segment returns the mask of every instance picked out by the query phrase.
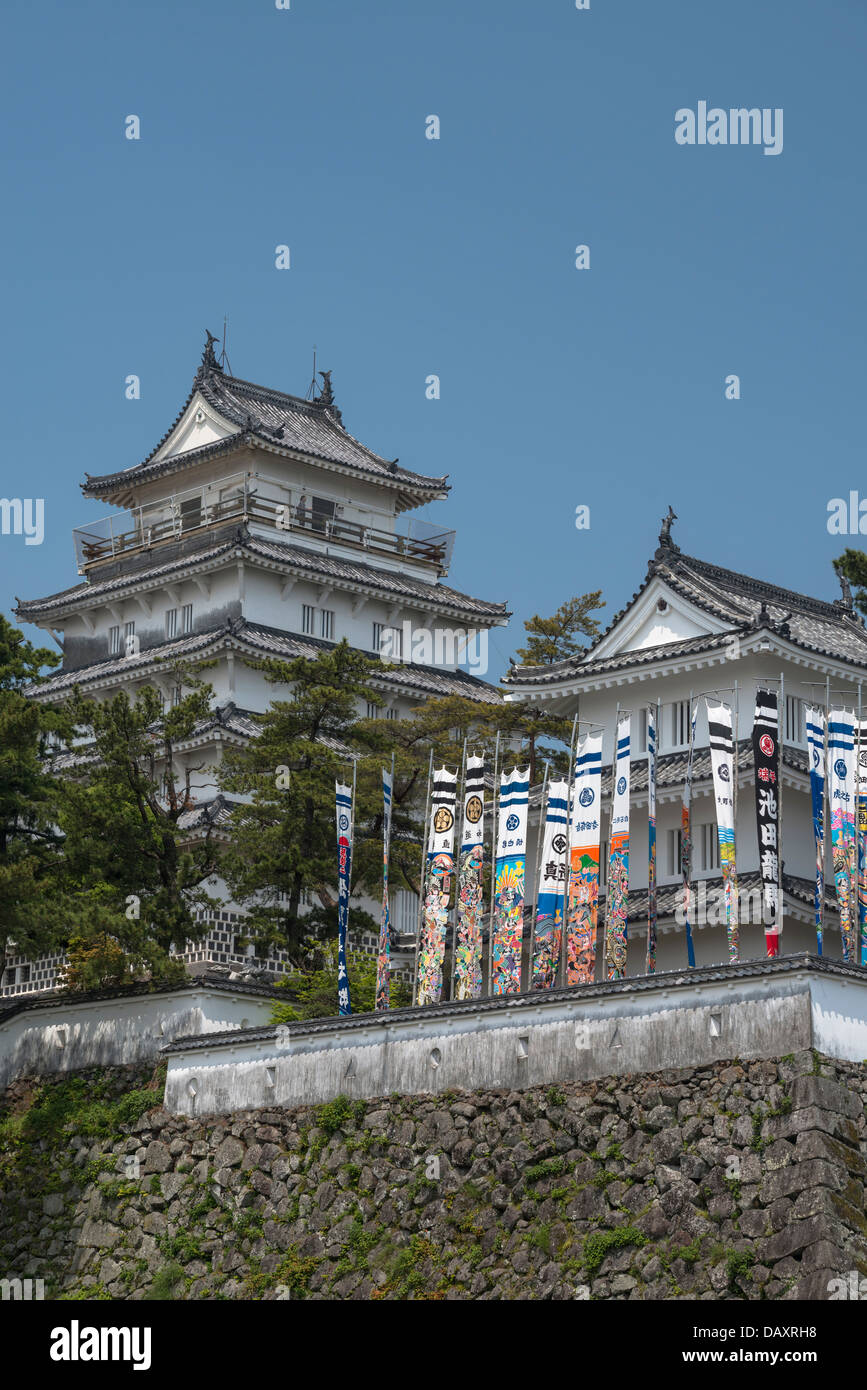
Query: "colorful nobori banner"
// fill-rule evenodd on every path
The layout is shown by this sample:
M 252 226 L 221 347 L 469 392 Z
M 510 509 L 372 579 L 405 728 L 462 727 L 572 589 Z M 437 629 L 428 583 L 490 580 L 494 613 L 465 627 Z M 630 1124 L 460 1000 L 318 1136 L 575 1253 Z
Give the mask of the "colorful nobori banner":
M 569 986 L 593 982 L 595 974 L 601 822 L 602 732 L 587 734 L 578 744 L 575 758 L 570 843 L 570 856 L 567 907 L 566 956 L 566 982 Z
M 734 749 L 732 733 L 732 711 L 728 706 L 707 700 L 708 725 L 721 871 L 723 883 L 729 961 L 735 964 L 739 959 L 738 895 L 734 819 Z
M 383 767 L 382 772 L 383 800 L 383 890 L 381 924 L 378 954 L 375 1005 L 375 1011 L 388 1010 L 390 1001 L 390 930 L 388 886 L 393 784 L 393 774 Z
M 691 913 L 691 872 L 692 868 L 691 847 L 691 804 L 696 724 L 698 708 L 698 702 L 691 709 L 689 736 L 689 747 L 681 810 L 681 860 L 680 864 L 683 892 L 683 906 L 688 962 L 689 967 L 695 968 L 694 947 L 690 917 Z
M 522 771 L 516 768 L 509 774 L 501 774 L 495 876 L 494 921 L 491 948 L 491 974 L 493 995 L 520 992 L 528 805 L 529 768 Z
M 351 1006 L 347 962 L 347 943 L 352 847 L 352 831 L 353 809 L 352 789 L 347 785 L 336 782 L 336 821 L 338 856 L 338 999 L 340 1016 L 351 1014 Z
M 444 958 L 454 860 L 455 814 L 457 775 L 444 767 L 434 773 L 432 793 L 421 940 L 419 944 L 417 1002 L 421 1005 L 441 1002 Z
M 482 993 L 482 941 L 484 840 L 484 758 L 471 756 L 467 759 L 463 808 L 463 824 L 458 871 L 457 936 L 455 947 L 454 994 L 457 999 L 480 998 Z
M 867 719 L 859 720 L 859 726 L 856 730 L 856 808 L 857 864 L 858 929 L 858 954 L 852 958 L 867 966 Z
M 818 955 L 823 955 L 823 941 L 825 874 L 825 746 L 827 717 L 824 709 L 810 706 L 806 711 L 806 730 L 808 746 L 813 825 L 816 856 L 814 908 Z
M 550 989 L 556 985 L 561 949 L 564 893 L 567 867 L 568 832 L 568 781 L 553 781 L 548 786 L 547 805 L 539 864 L 539 881 L 531 974 L 531 990 Z
M 857 915 L 857 885 L 855 847 L 855 719 L 852 712 L 839 709 L 830 711 L 828 725 L 828 773 L 832 856 L 841 935 L 842 957 L 845 962 L 855 963 L 858 958 L 855 943 Z
M 752 742 L 753 746 L 759 864 L 762 886 L 762 919 L 765 932 L 767 958 L 778 956 L 780 947 L 781 917 L 779 897 L 780 879 L 779 812 L 779 712 L 776 692 L 757 690 Z
M 613 792 L 607 887 L 606 942 L 607 976 L 609 980 L 619 980 L 626 976 L 629 860 L 630 764 L 630 715 L 619 718 L 616 731 L 616 753 L 613 771 Z
M 648 707 L 647 714 L 648 784 L 648 920 L 646 970 L 648 974 L 656 972 L 657 943 L 657 841 L 656 818 L 657 764 L 657 749 L 656 712 L 653 707 Z

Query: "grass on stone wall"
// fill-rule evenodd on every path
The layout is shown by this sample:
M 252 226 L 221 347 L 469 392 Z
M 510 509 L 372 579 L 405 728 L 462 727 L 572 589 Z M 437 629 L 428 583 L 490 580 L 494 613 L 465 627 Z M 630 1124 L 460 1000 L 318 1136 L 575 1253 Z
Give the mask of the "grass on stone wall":
M 108 1077 L 89 1078 L 77 1075 L 42 1084 L 36 1091 L 29 1107 L 21 1113 L 7 1115 L 0 1120 L 0 1145 L 44 1141 L 60 1143 L 66 1130 L 85 1137 L 104 1138 L 114 1135 L 120 1127 L 132 1125 L 148 1110 L 162 1103 L 161 1091 L 152 1087 L 129 1091 L 117 1098 L 111 1099 L 112 1083 Z

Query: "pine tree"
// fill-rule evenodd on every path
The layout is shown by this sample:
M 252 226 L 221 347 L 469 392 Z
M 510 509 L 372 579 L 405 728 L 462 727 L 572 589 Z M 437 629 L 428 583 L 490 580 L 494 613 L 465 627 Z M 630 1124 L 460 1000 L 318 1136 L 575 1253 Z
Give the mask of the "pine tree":
M 204 928 L 196 921 L 195 910 L 214 904 L 203 883 L 219 869 L 218 849 L 207 826 L 191 834 L 181 821 L 196 806 L 191 779 L 206 766 L 183 761 L 176 750 L 210 714 L 212 688 L 182 665 L 173 673 L 173 684 L 189 691 L 172 708 L 164 709 L 162 696 L 150 686 L 139 690 L 133 699 L 124 691 L 105 702 L 87 699 L 76 688 L 66 710 L 76 732 L 68 747 L 69 766 L 57 822 L 65 835 L 66 917 L 73 953 L 66 981 L 85 988 L 98 983 L 101 963 L 107 961 L 109 979 L 145 973 L 156 979 L 174 978 L 181 968 L 168 953 L 203 935 Z M 110 942 L 116 942 L 124 956 L 122 962 Z M 85 966 L 95 962 L 96 975 Z
M 854 587 L 853 601 L 854 605 L 862 614 L 867 615 L 867 553 L 861 550 L 851 548 L 847 548 L 840 557 L 833 562 L 834 568 L 838 575 L 846 579 L 850 585 Z
M 35 647 L 0 614 L 0 979 L 10 954 L 32 957 L 54 950 L 60 937 L 61 857 L 62 837 L 55 826 L 56 784 L 45 764 L 48 742 L 65 727 L 62 716 L 27 697 L 23 691 L 40 683 L 43 668 L 57 666 L 60 657 L 48 649 Z
M 596 637 L 600 629 L 599 623 L 591 614 L 604 606 L 601 589 L 566 600 L 549 619 L 536 615 L 523 623 L 529 636 L 526 646 L 516 651 L 521 665 L 532 666 L 552 664 L 574 655 L 583 648 L 577 636 Z
M 235 809 L 231 825 L 231 847 L 224 860 L 224 875 L 236 900 L 245 904 L 250 935 L 260 949 L 275 943 L 300 958 L 301 945 L 312 932 L 336 929 L 336 867 L 335 780 L 352 780 L 352 759 L 371 748 L 358 724 L 357 705 L 378 700 L 369 683 L 375 664 L 344 642 L 312 659 L 268 660 L 255 664 L 273 686 L 286 688 L 287 697 L 273 701 L 266 713 L 257 717 L 260 731 L 245 747 L 227 750 L 219 775 L 222 789 L 251 796 L 251 801 Z M 359 834 L 376 813 L 372 778 L 361 779 L 356 802 L 356 827 Z M 301 911 L 313 894 L 319 899 L 311 913 Z

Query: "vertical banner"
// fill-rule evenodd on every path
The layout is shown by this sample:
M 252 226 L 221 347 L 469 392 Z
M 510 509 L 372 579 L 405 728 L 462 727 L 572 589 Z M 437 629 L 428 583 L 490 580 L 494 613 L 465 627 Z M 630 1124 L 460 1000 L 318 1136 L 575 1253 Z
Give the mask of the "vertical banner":
M 867 965 L 867 720 L 860 720 L 860 734 L 856 749 L 856 818 L 857 854 L 858 935 L 859 943 L 857 957 L 853 956 L 861 965 Z
M 606 892 L 607 900 L 606 927 L 606 952 L 609 980 L 618 980 L 626 977 L 629 856 L 630 767 L 630 715 L 619 719 L 616 732 L 616 753 L 613 770 L 613 793 L 609 860 Z
M 349 903 L 352 848 L 352 820 L 353 816 L 352 789 L 347 785 L 336 782 L 336 820 L 338 859 L 338 998 L 340 1015 L 351 1015 L 351 1008 L 347 962 L 347 946 Z
M 754 763 L 758 853 L 762 892 L 762 920 L 765 933 L 767 958 L 778 956 L 780 947 L 779 860 L 779 805 L 778 788 L 780 772 L 779 745 L 779 716 L 777 693 L 759 689 L 756 693 L 756 703 L 752 738 Z
M 845 962 L 856 963 L 855 941 L 857 913 L 857 895 L 855 889 L 855 773 L 854 714 L 843 709 L 829 712 L 828 731 L 828 772 L 831 819 L 830 829 L 833 865 L 841 935 L 842 957 Z
M 567 865 L 568 833 L 568 781 L 553 781 L 548 787 L 544 834 L 540 833 L 539 881 L 530 986 L 532 990 L 551 989 L 556 983 L 561 950 L 562 914 Z
M 648 919 L 646 973 L 656 973 L 657 935 L 657 851 L 656 806 L 657 773 L 656 716 L 654 707 L 647 708 L 648 784 Z
M 814 839 L 816 854 L 814 909 L 818 956 L 823 955 L 823 937 L 825 874 L 825 763 L 826 713 L 823 708 L 809 707 L 806 712 L 806 728 L 808 748 Z
M 601 822 L 600 807 L 601 799 L 602 733 L 593 733 L 579 741 L 575 759 L 568 887 L 566 981 L 569 986 L 593 982 L 595 974 Z
M 528 803 L 529 768 L 521 771 L 516 768 L 509 775 L 501 774 L 495 876 L 494 931 L 492 943 L 492 993 L 496 995 L 520 992 Z
M 483 888 L 482 875 L 484 860 L 483 836 L 484 830 L 484 758 L 470 756 L 467 761 L 463 811 L 463 822 L 458 875 L 457 936 L 455 947 L 455 998 L 460 999 L 474 999 L 482 996 L 482 940 Z
M 383 767 L 382 776 L 384 813 L 383 818 L 383 890 L 381 924 L 378 953 L 375 1006 L 375 1011 L 388 1010 L 390 1001 L 390 930 L 388 885 L 393 781 L 391 772 Z
M 444 767 L 434 772 L 427 857 L 422 930 L 418 962 L 418 980 L 417 1003 L 423 1005 L 440 1002 L 442 994 L 444 955 L 449 914 L 448 910 L 454 866 L 455 811 L 457 775 Z
M 691 878 L 692 866 L 691 843 L 691 804 L 696 724 L 698 708 L 697 701 L 690 713 L 689 747 L 681 810 L 681 829 L 680 864 L 683 890 L 683 907 L 688 963 L 691 968 L 695 967 L 694 947 L 690 917 L 691 913 Z
M 723 883 L 729 963 L 736 963 L 739 959 L 739 917 L 734 818 L 734 752 L 732 732 L 732 710 L 722 703 L 714 703 L 707 699 L 709 737 L 722 879 Z

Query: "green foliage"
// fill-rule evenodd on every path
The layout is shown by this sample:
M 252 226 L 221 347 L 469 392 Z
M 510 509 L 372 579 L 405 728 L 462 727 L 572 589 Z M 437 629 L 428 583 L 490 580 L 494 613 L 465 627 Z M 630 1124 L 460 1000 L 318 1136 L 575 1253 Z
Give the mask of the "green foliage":
M 565 1104 L 566 1098 L 565 1094 L 555 1087 L 551 1086 L 546 1095 L 546 1100 L 548 1105 L 554 1107 L 559 1107 Z
M 62 945 L 64 919 L 62 841 L 56 823 L 60 786 L 44 762 L 49 738 L 62 736 L 68 724 L 63 715 L 31 700 L 23 693 L 42 679 L 42 668 L 57 666 L 59 654 L 34 646 L 0 614 L 0 923 L 0 974 L 5 967 L 5 957 L 13 952 L 31 958 Z
M 206 827 L 192 842 L 179 823 L 195 804 L 190 783 L 194 769 L 179 762 L 176 749 L 210 713 L 212 688 L 183 665 L 166 674 L 187 693 L 172 708 L 164 710 L 160 693 L 148 685 L 131 697 L 124 691 L 103 702 L 86 698 L 76 687 L 66 709 L 76 743 L 69 743 L 78 760 L 65 782 L 56 817 L 65 836 L 66 914 L 70 922 L 71 950 L 65 978 L 67 988 L 79 990 L 126 983 L 143 976 L 172 984 L 183 971 L 168 952 L 203 934 L 194 910 L 214 905 L 203 884 L 218 868 L 217 850 Z
M 272 1006 L 271 1020 L 276 1024 L 306 1019 L 335 1016 L 338 1012 L 338 990 L 337 945 L 336 940 L 323 947 L 321 968 L 306 973 L 302 971 L 293 972 L 278 983 L 277 988 L 284 989 L 295 997 L 292 1003 L 278 1001 Z M 347 963 L 353 1013 L 368 1013 L 374 1011 L 375 1003 L 377 964 L 374 958 L 349 950 Z M 392 978 L 390 988 L 390 1005 L 395 1008 L 409 1005 L 411 997 L 411 988 L 408 982 Z M 360 914 L 353 909 L 353 923 L 358 926 Z
M 57 1295 L 57 1301 L 112 1301 L 112 1297 L 100 1283 L 79 1286 L 78 1288 L 61 1293 Z
M 843 576 L 854 589 L 853 598 L 854 606 L 863 614 L 867 614 L 867 555 L 864 551 L 852 548 L 846 548 L 841 556 L 832 562 L 835 570 L 839 576 Z
M 641 1247 L 647 1243 L 648 1238 L 634 1226 L 621 1226 L 613 1230 L 593 1232 L 585 1238 L 583 1248 L 583 1263 L 589 1277 L 593 1277 L 598 1271 L 607 1254 L 613 1249 L 631 1246 Z
M 561 1175 L 565 1170 L 567 1164 L 562 1156 L 557 1156 L 526 1168 L 524 1172 L 524 1181 L 529 1184 L 534 1183 L 544 1178 Z
M 535 615 L 523 623 L 528 636 L 526 647 L 518 649 L 517 655 L 521 664 L 527 666 L 549 665 L 568 658 L 581 650 L 582 644 L 577 640 L 577 636 L 595 637 L 600 630 L 599 622 L 591 615 L 605 605 L 601 597 L 601 589 L 568 599 L 550 618 Z
M 210 1261 L 210 1254 L 204 1251 L 198 1238 L 188 1230 L 177 1231 L 174 1235 L 167 1235 L 158 1239 L 158 1246 L 162 1253 L 171 1261 L 179 1261 L 187 1264 L 195 1260 Z
M 48 1141 L 55 1145 L 63 1145 L 65 1133 L 74 1132 L 86 1137 L 108 1137 L 131 1125 L 147 1110 L 161 1103 L 161 1094 L 150 1088 L 128 1092 L 114 1100 L 110 1099 L 104 1079 L 90 1079 L 79 1075 L 65 1078 L 61 1081 L 43 1083 L 36 1092 L 29 1108 L 21 1115 L 7 1118 L 4 1124 L 4 1137 L 25 1141 Z
M 317 1108 L 316 1113 L 316 1124 L 330 1137 L 340 1129 L 346 1128 L 354 1122 L 355 1117 L 353 1105 L 345 1095 L 339 1095 L 333 1100 Z
M 255 664 L 270 684 L 286 689 L 286 698 L 274 700 L 266 713 L 258 717 L 259 735 L 243 747 L 228 749 L 218 774 L 223 790 L 251 794 L 251 802 L 235 809 L 231 830 L 233 842 L 222 867 L 235 900 L 247 905 L 250 934 L 260 949 L 276 944 L 300 955 L 306 940 L 333 929 L 335 908 L 334 781 L 345 776 L 353 754 L 371 750 L 355 712 L 359 703 L 378 699 L 370 684 L 375 664 L 343 641 L 333 649 L 288 662 L 271 659 Z M 376 814 L 376 799 L 371 800 L 368 787 L 359 785 L 355 813 L 359 830 Z M 301 913 L 302 900 L 306 894 L 318 894 L 319 906 L 311 913 Z
M 545 1223 L 531 1229 L 527 1237 L 529 1244 L 539 1249 L 550 1259 L 552 1255 L 552 1247 L 551 1224 Z
M 145 1301 L 166 1301 L 174 1299 L 177 1286 L 184 1280 L 184 1270 L 177 1262 L 170 1262 L 156 1272 L 150 1288 L 143 1296 Z
M 729 1292 L 739 1292 L 738 1281 L 749 1273 L 755 1263 L 756 1256 L 748 1251 L 736 1251 L 732 1250 L 727 1253 L 726 1266 Z

